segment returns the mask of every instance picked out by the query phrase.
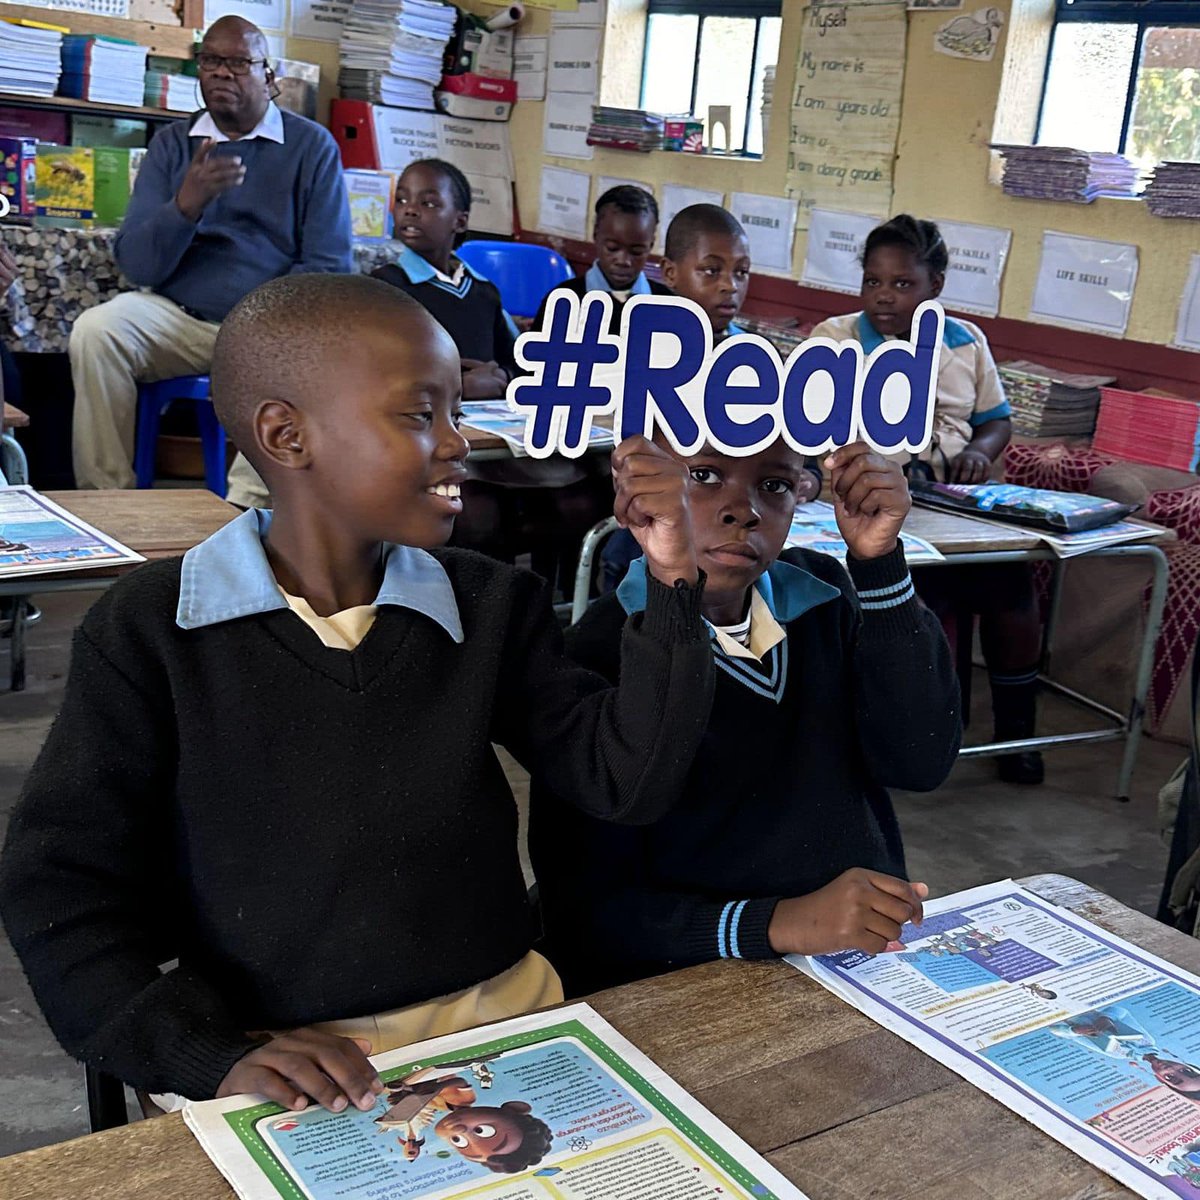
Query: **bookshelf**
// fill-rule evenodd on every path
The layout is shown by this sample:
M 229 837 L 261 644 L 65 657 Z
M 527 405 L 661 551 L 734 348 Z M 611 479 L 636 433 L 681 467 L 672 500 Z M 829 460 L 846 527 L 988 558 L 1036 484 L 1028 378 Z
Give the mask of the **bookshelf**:
M 130 118 L 165 123 L 186 117 L 188 113 L 152 107 L 108 104 L 60 96 L 40 97 L 16 93 L 0 92 L 0 106 L 62 112 L 72 115 L 85 113 L 93 115 Z
M 21 19 L 64 27 L 73 33 L 101 35 L 135 41 L 147 47 L 149 54 L 182 59 L 191 59 L 198 29 L 187 25 L 175 26 L 119 17 L 109 17 L 76 11 L 20 4 L 0 3 L 0 18 Z

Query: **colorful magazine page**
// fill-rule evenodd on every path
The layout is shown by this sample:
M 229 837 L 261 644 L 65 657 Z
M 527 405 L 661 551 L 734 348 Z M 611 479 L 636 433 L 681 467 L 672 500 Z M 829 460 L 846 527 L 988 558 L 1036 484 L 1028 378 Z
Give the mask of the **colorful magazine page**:
M 1085 494 L 1058 492 L 1003 483 L 959 484 L 914 480 L 909 483 L 914 503 L 976 517 L 984 517 L 1047 530 L 1054 533 L 1078 532 L 1103 526 L 1127 517 L 1137 507 Z
M 243 1200 L 404 1200 L 463 1197 L 479 1200 L 589 1200 L 719 1196 L 733 1200 L 804 1200 L 804 1195 L 585 1004 L 579 1004 L 439 1038 L 373 1058 L 386 1087 L 374 1111 L 333 1114 L 315 1106 L 298 1113 L 249 1096 L 188 1104 L 183 1116 L 205 1150 Z
M 466 402 L 462 405 L 463 424 L 480 431 L 493 434 L 503 439 L 514 457 L 526 457 L 525 440 L 527 416 L 510 408 L 505 399 Z M 589 436 L 589 448 L 610 448 L 615 445 L 612 429 L 593 423 Z
M 1039 530 L 1032 531 L 1061 558 L 1075 557 L 1103 547 L 1137 541 L 1144 541 L 1159 531 L 1156 527 L 1133 521 L 1124 520 L 1098 528 L 1071 533 L 1051 533 Z
M 838 528 L 833 506 L 823 501 L 815 500 L 797 506 L 785 546 L 803 548 L 827 554 L 845 563 L 847 552 L 847 546 Z M 901 539 L 909 566 L 942 561 L 944 556 L 928 541 L 902 531 Z
M 1155 1200 L 1200 1199 L 1200 979 L 1038 897 L 1010 880 L 984 886 L 925 903 L 923 924 L 903 927 L 904 950 L 875 956 L 857 951 L 788 961 L 871 1018 L 933 1057 L 1141 1196 Z
M 143 563 L 143 557 L 79 519 L 27 486 L 0 487 L 0 579 L 63 571 Z

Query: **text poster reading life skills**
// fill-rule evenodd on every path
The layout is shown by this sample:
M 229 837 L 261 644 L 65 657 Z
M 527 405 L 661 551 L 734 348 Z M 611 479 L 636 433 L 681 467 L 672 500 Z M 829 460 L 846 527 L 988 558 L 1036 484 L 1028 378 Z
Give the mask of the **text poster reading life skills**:
M 582 240 L 590 234 L 588 202 L 591 178 L 587 173 L 543 165 L 541 173 L 538 227 L 540 231 L 555 233 Z
M 941 298 L 944 308 L 995 317 L 999 310 L 1002 277 L 1012 238 L 1011 230 L 966 223 L 939 221 L 939 227 L 948 250 L 949 262 Z
M 1126 331 L 1138 270 L 1137 245 L 1112 242 L 1051 231 L 1043 233 L 1042 254 L 1029 315 L 1035 320 L 1121 337 Z
M 680 211 L 695 204 L 710 204 L 720 206 L 724 204 L 724 193 L 672 184 L 664 184 L 660 206 L 660 220 L 658 228 L 656 250 L 660 252 L 665 249 L 665 236 L 671 222 Z
M 805 259 L 801 277 L 803 283 L 823 289 L 857 295 L 861 290 L 862 273 L 861 254 L 867 235 L 879 223 L 876 217 L 862 214 L 813 208 L 810 213 Z
M 787 198 L 771 197 L 747 193 L 734 193 L 731 198 L 731 210 L 745 229 L 750 246 L 752 263 L 755 271 L 791 276 L 792 250 L 796 210 L 796 202 Z
M 1189 273 L 1181 302 L 1176 331 L 1175 346 L 1200 352 L 1200 254 L 1192 254 Z
M 786 193 L 798 202 L 797 229 L 808 229 L 810 211 L 815 207 L 855 211 L 885 219 L 890 214 L 895 150 L 899 128 L 906 41 L 906 8 L 902 0 L 849 4 L 813 4 L 804 8 L 791 113 Z

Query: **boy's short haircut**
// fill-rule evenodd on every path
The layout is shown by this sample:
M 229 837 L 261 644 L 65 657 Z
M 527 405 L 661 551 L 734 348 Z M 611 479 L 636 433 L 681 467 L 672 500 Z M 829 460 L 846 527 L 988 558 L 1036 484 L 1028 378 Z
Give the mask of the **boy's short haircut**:
M 594 210 L 597 220 L 601 217 L 603 210 L 607 207 L 613 207 L 624 213 L 635 214 L 650 213 L 656 225 L 659 219 L 659 211 L 657 203 L 653 195 L 641 187 L 626 184 L 613 187 L 604 192 L 595 203 Z
M 721 206 L 706 203 L 693 205 L 683 209 L 674 217 L 668 228 L 665 241 L 665 258 L 677 262 L 693 249 L 701 235 L 712 234 L 746 238 L 745 230 L 733 214 Z
M 463 213 L 470 213 L 472 198 L 471 185 L 462 170 L 448 161 L 436 158 L 412 161 L 408 166 L 412 167 L 421 166 L 435 170 L 443 176 L 449 184 L 456 208 Z
M 438 328 L 419 303 L 397 288 L 359 274 L 314 273 L 282 276 L 261 285 L 238 302 L 223 322 L 215 342 L 210 370 L 212 397 L 216 416 L 245 455 L 253 462 L 254 440 L 251 426 L 258 404 L 272 397 L 303 398 L 319 387 L 314 377 L 346 341 L 345 328 L 373 320 L 388 322 L 394 329 L 417 320 L 427 322 L 431 330 Z
M 932 221 L 915 218 L 908 214 L 901 214 L 874 228 L 868 235 L 859 259 L 863 265 L 875 248 L 883 246 L 897 246 L 909 251 L 919 263 L 925 266 L 931 273 L 944 274 L 948 268 L 948 249 L 937 224 Z

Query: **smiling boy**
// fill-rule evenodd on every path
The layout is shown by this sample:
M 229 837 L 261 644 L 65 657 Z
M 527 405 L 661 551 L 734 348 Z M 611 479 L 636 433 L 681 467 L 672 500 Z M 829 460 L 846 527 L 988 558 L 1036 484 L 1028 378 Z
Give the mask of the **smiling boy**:
M 839 528 L 849 547 L 847 570 L 827 555 L 784 547 L 804 470 L 802 456 L 779 442 L 751 457 L 733 458 L 706 450 L 685 459 L 697 560 L 707 576 L 702 610 L 709 626 L 717 679 L 712 715 L 681 800 L 671 813 L 636 829 L 615 829 L 565 811 L 552 786 L 535 779 L 530 828 L 531 855 L 540 890 L 548 952 L 570 996 L 718 957 L 751 958 L 857 949 L 876 954 L 895 942 L 905 921 L 920 918 L 925 885 L 907 883 L 899 829 L 885 787 L 929 790 L 941 784 L 954 761 L 961 735 L 957 685 L 941 626 L 916 598 L 897 534 L 911 505 L 902 471 L 858 442 L 828 459 Z M 568 653 L 612 681 L 623 677 L 620 625 L 643 604 L 645 568 L 639 559 L 616 592 L 597 601 L 567 636 Z
M 556 1002 L 563 994 L 553 970 L 531 949 L 532 923 L 517 848 L 517 808 L 491 745 L 499 743 L 598 818 L 653 821 L 675 801 L 707 718 L 713 675 L 698 605 L 703 586 L 692 547 L 683 466 L 644 439 L 629 439 L 614 452 L 615 513 L 638 533 L 650 562 L 649 603 L 625 635 L 627 684 L 615 689 L 566 660 L 545 585 L 535 577 L 466 551 L 443 549 L 460 512 L 467 445 L 459 431 L 461 367 L 450 337 L 403 292 L 363 277 L 326 275 L 278 279 L 243 299 L 221 328 L 211 376 L 218 415 L 272 490 L 274 512 L 247 511 L 183 558 L 149 564 L 120 581 L 87 615 L 76 638 L 63 707 L 12 817 L 0 869 L 0 910 L 49 1025 L 69 1052 L 141 1089 L 199 1099 L 255 1091 L 287 1107 L 372 1108 L 382 1086 L 364 1055 Z

